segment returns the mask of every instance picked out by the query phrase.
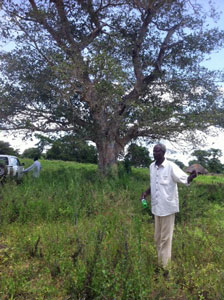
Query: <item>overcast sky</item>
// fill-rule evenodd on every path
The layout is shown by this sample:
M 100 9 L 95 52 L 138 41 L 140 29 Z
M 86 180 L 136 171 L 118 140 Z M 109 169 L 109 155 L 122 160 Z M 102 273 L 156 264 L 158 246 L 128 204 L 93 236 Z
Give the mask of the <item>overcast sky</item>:
M 212 55 L 208 56 L 204 62 L 203 61 L 203 66 L 204 66 L 212 70 L 219 70 L 224 71 L 224 49 L 220 50 L 212 53 Z M 206 140 L 207 142 L 208 143 L 203 146 L 205 147 L 198 148 L 206 150 L 212 148 L 218 149 L 222 150 L 223 154 L 223 155 L 220 159 L 224 164 L 224 131 L 217 131 L 217 135 L 212 137 L 213 136 L 208 136 Z M 177 158 L 184 163 L 187 164 L 188 161 L 192 159 L 191 155 L 189 154 L 194 151 L 190 151 L 183 146 L 178 147 L 178 145 L 171 145 L 168 141 L 167 143 L 167 147 L 169 147 L 175 151 L 177 151 L 175 153 L 171 154 L 166 154 L 172 158 Z M 220 12 L 220 18 L 217 24 L 212 23 L 220 29 L 224 30 L 224 0 L 213 0 L 213 2 L 214 2 L 218 12 Z M 203 6 L 207 6 L 208 0 L 200 0 Z M 223 88 L 224 91 L 224 82 L 220 84 Z
M 18 134 L 16 138 L 11 136 L 5 136 L 4 132 L 0 132 L 0 140 L 6 141 L 21 153 L 26 149 L 34 146 L 38 141 L 34 138 L 33 140 L 25 141 L 23 140 L 23 136 Z M 203 63 L 204 66 L 212 70 L 220 70 L 224 71 L 224 49 L 220 50 L 220 51 L 212 53 Z M 166 155 L 172 158 L 176 158 L 183 162 L 187 165 L 188 161 L 193 158 L 188 154 L 192 152 L 188 149 L 186 152 L 186 147 L 182 146 L 174 145 L 167 142 L 167 147 L 173 150 L 172 153 Z M 223 153 L 223 157 L 221 159 L 222 163 L 224 163 L 224 133 L 218 132 L 218 135 L 215 137 L 207 137 L 207 144 L 203 148 L 204 150 L 211 148 L 221 149 Z M 216 24 L 219 28 L 224 30 L 224 0 L 216 0 L 212 2 L 214 2 L 219 12 L 223 13 L 222 14 L 218 23 Z M 198 0 L 204 5 L 209 2 L 205 0 Z M 223 85 L 224 88 L 224 82 Z

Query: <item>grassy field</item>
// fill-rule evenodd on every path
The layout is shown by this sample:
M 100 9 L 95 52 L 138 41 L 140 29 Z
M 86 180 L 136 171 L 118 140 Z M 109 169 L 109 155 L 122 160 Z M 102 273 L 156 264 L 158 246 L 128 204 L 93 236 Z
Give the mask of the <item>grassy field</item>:
M 169 278 L 164 278 L 162 273 L 156 273 L 157 260 L 153 237 L 153 217 L 149 209 L 142 209 L 139 200 L 140 194 L 149 186 L 148 169 L 135 169 L 128 175 L 120 169 L 118 178 L 103 179 L 98 175 L 96 166 L 71 162 L 42 161 L 43 170 L 39 179 L 35 180 L 28 174 L 20 185 L 8 181 L 0 190 L 0 300 L 26 299 L 33 300 L 49 299 L 68 300 L 100 299 L 115 300 L 161 299 L 168 300 L 224 300 L 224 176 L 199 176 L 189 187 L 179 186 L 181 212 L 177 214 L 173 245 L 173 258 Z M 27 166 L 32 162 L 28 160 L 24 160 Z

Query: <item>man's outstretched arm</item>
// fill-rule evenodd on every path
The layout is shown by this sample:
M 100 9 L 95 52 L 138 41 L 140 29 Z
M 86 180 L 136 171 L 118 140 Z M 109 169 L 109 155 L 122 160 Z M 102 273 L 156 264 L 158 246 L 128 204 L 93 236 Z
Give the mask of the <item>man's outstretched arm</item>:
M 188 180 L 188 184 L 190 184 L 193 180 L 193 179 L 197 177 L 197 173 L 196 170 L 193 170 L 188 177 L 187 182 Z

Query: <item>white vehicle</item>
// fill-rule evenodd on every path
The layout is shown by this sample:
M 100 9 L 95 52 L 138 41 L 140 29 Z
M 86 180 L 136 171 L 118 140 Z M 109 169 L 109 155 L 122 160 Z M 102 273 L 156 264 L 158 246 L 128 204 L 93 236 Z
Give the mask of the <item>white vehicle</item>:
M 0 180 L 6 177 L 12 177 L 16 179 L 16 180 L 20 180 L 23 176 L 24 164 L 21 164 L 19 160 L 16 156 L 6 155 L 0 155 Z

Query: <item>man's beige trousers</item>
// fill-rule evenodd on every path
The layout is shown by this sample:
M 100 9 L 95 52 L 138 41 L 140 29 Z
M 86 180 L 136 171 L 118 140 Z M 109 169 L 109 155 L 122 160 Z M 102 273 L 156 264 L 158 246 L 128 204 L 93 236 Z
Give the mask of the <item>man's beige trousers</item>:
M 160 217 L 161 216 L 155 216 L 155 234 L 154 236 L 156 244 L 159 264 L 163 264 L 161 265 L 165 268 L 171 259 L 172 242 L 173 232 L 174 228 L 175 214 L 171 214 L 173 215 L 164 216 Z

